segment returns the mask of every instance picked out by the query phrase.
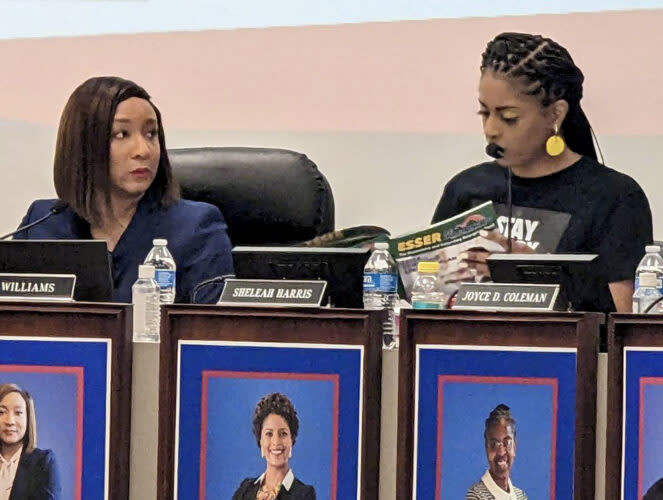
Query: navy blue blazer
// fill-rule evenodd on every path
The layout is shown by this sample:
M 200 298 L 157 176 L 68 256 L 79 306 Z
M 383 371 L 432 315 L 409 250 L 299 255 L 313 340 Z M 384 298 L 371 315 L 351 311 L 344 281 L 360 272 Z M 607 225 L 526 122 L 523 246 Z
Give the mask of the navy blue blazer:
M 281 487 L 277 496 L 277 500 L 316 500 L 316 496 L 315 489 L 311 486 L 303 483 L 295 478 L 289 491 Z M 260 484 L 256 482 L 257 478 L 248 478 L 243 480 L 239 487 L 233 495 L 232 500 L 255 500 Z
M 138 265 L 142 263 L 152 247 L 152 239 L 163 238 L 168 239 L 168 247 L 177 265 L 175 302 L 190 302 L 194 287 L 202 281 L 233 272 L 231 245 L 223 216 L 216 206 L 182 199 L 167 207 L 160 207 L 146 195 L 139 203 L 133 218 L 110 255 L 114 285 L 113 298 L 115 302 L 131 303 L 131 288 L 137 277 Z M 90 225 L 69 207 L 39 224 L 14 236 L 14 239 L 91 239 Z M 56 200 L 40 200 L 33 202 L 22 221 L 21 227 L 49 213 Z M 222 289 L 221 285 L 203 287 L 196 295 L 196 303 L 216 303 Z
M 10 495 L 9 500 L 60 500 L 61 496 L 60 480 L 54 453 L 50 450 L 35 449 L 30 453 L 22 452 Z

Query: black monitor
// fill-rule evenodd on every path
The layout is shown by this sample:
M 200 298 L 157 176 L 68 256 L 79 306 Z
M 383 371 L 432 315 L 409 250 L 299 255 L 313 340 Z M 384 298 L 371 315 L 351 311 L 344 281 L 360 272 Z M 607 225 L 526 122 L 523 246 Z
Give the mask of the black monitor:
M 271 247 L 236 246 L 232 251 L 236 276 L 241 279 L 266 279 L 327 280 L 327 296 L 323 298 L 323 304 L 329 303 L 332 307 L 363 308 L 363 270 L 370 254 L 370 249 L 366 248 Z
M 593 267 L 599 255 L 593 254 L 510 254 L 495 253 L 487 258 L 492 280 L 498 283 L 524 283 L 547 284 L 560 284 L 560 290 L 556 309 L 579 309 L 589 294 L 597 293 L 593 288 L 595 281 Z
M 76 275 L 76 282 L 74 292 L 74 300 L 79 301 L 106 302 L 112 301 L 113 284 L 109 257 L 106 242 L 98 240 L 10 240 L 0 242 L 0 273 L 72 274 Z

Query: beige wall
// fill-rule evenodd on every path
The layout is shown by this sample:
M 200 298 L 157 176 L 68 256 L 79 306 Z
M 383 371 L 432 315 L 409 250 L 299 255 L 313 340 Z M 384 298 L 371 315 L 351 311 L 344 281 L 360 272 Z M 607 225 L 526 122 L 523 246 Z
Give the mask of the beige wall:
M 0 170 L 3 179 L 0 203 L 0 228 L 8 230 L 16 226 L 32 198 L 52 196 L 51 163 L 56 126 L 64 102 L 75 86 L 91 75 L 118 74 L 138 81 L 148 89 L 163 112 L 169 146 L 246 145 L 287 147 L 307 153 L 328 177 L 336 194 L 338 227 L 364 223 L 383 225 L 395 233 L 427 225 L 444 183 L 458 170 L 482 160 L 483 141 L 476 112 L 476 92 L 479 58 L 486 41 L 502 30 L 516 30 L 545 33 L 567 46 L 586 75 L 585 108 L 600 139 L 608 164 L 634 176 L 648 192 L 655 216 L 656 234 L 663 235 L 663 202 L 655 194 L 663 144 L 657 119 L 663 106 L 663 70 L 657 62 L 659 47 L 663 45 L 663 10 L 488 18 L 448 19 L 346 25 L 0 41 Z

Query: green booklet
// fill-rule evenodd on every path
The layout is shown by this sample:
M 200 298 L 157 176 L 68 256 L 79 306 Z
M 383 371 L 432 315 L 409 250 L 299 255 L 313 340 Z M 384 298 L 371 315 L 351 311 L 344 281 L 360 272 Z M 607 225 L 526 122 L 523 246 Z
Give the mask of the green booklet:
M 504 247 L 479 235 L 480 230 L 491 230 L 496 228 L 496 213 L 492 202 L 488 201 L 469 210 L 421 230 L 401 235 L 390 240 L 390 252 L 397 262 L 402 283 L 408 298 L 413 284 L 417 276 L 417 264 L 421 261 L 434 261 L 440 263 L 439 278 L 444 282 L 455 281 L 480 280 L 481 277 L 459 268 L 459 254 L 473 248 L 482 248 L 490 252 L 504 252 Z

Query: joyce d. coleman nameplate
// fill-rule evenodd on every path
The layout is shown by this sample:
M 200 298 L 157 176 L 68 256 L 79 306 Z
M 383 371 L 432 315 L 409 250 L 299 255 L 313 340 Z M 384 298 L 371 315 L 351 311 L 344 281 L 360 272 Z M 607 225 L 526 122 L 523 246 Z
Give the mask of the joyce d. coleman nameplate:
M 2 273 L 0 276 L 0 300 L 20 300 L 43 301 L 72 301 L 76 279 L 76 275 L 56 274 L 8 274 Z
M 286 306 L 319 307 L 321 303 L 327 285 L 327 281 L 265 280 L 233 279 L 227 279 L 226 283 L 218 303 L 219 305 Z
M 452 309 L 528 311 L 553 311 L 559 291 L 559 285 L 547 284 L 513 284 L 491 283 L 461 283 Z

